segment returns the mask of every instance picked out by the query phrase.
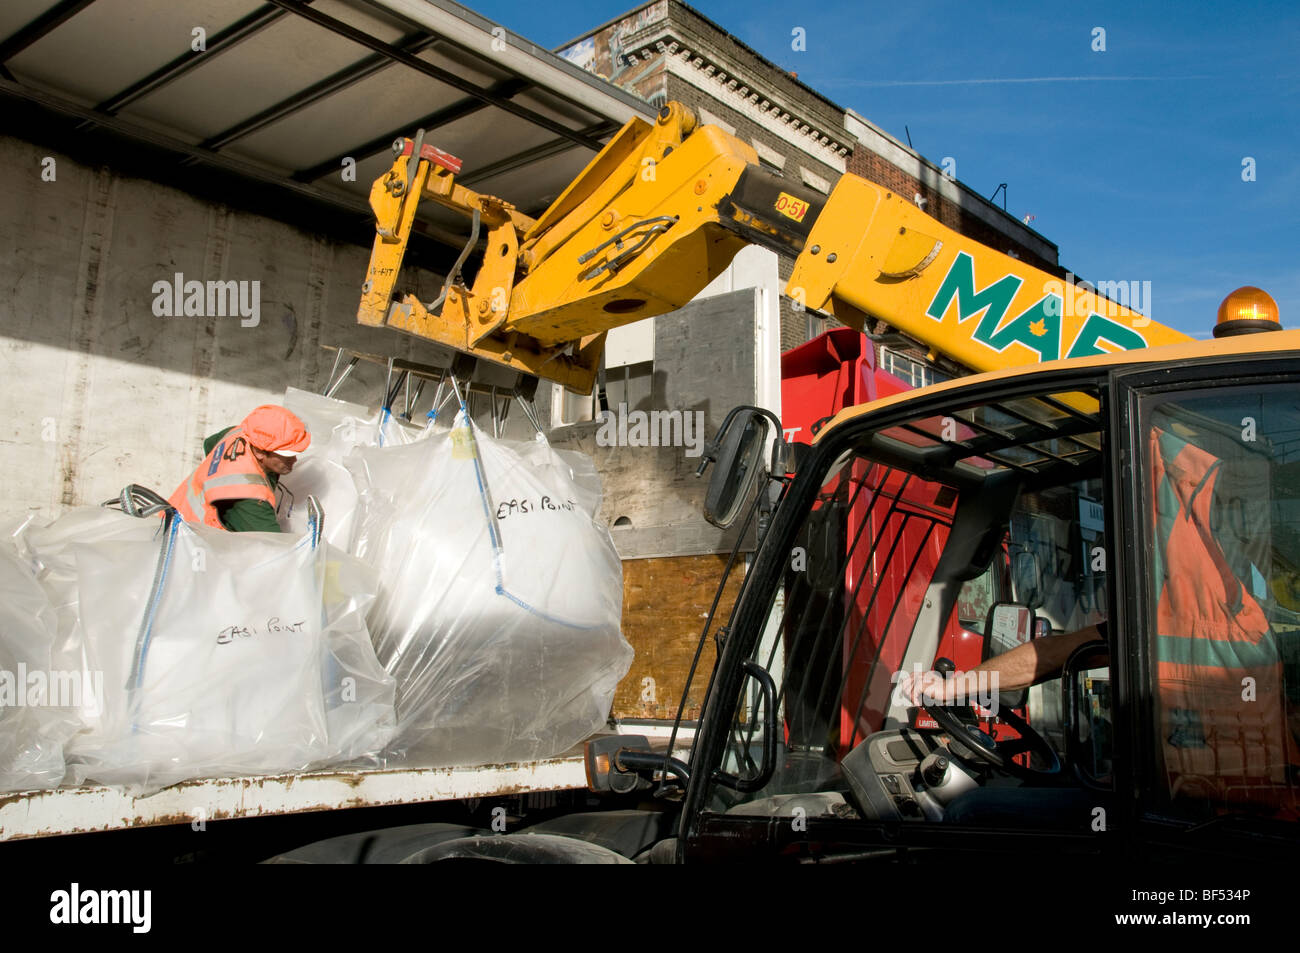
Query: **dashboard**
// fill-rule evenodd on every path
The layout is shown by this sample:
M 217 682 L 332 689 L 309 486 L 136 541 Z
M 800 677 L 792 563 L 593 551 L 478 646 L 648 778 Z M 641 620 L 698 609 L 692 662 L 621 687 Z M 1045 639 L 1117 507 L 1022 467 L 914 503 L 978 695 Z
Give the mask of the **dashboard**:
M 947 805 L 958 796 L 981 787 L 982 778 L 949 750 L 943 734 L 904 729 L 876 732 L 852 750 L 842 761 L 843 773 L 865 818 L 886 821 L 941 821 Z

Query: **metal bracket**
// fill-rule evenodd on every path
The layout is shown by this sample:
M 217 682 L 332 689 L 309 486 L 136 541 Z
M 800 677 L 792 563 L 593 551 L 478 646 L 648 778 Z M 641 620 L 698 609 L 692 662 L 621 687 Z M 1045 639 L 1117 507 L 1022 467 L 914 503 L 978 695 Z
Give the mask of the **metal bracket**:
M 514 399 L 519 405 L 527 418 L 539 434 L 545 434 L 535 403 L 535 395 L 538 383 L 538 378 L 532 375 L 521 375 L 519 380 L 512 392 Z
M 499 439 L 507 421 L 512 400 L 511 396 L 504 397 L 502 403 L 498 404 L 497 385 L 492 385 L 490 397 L 491 405 L 491 416 L 493 428 L 493 437 Z
M 352 355 L 341 375 L 335 378 L 346 353 L 351 353 L 341 347 L 336 349 L 335 360 L 328 379 L 322 392 L 322 396 L 331 397 L 344 382 L 359 362 L 359 356 Z

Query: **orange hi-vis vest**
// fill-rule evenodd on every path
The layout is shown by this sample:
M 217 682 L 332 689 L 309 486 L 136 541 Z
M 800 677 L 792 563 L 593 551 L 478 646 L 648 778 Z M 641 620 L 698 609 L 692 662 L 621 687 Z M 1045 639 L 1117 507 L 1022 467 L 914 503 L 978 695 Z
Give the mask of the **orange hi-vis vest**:
M 274 507 L 276 503 L 274 491 L 266 475 L 254 457 L 242 428 L 234 427 L 222 438 L 189 478 L 184 481 L 168 499 L 185 522 L 201 522 L 218 529 L 223 528 L 215 504 L 219 502 L 246 499 L 262 500 Z
M 1154 428 L 1150 439 L 1154 489 L 1155 577 L 1159 589 L 1155 654 L 1166 766 L 1172 786 L 1193 795 L 1230 799 L 1246 796 L 1251 785 L 1284 783 L 1289 756 L 1283 692 L 1283 668 L 1274 633 L 1262 607 L 1233 572 L 1221 544 L 1211 532 L 1211 509 L 1222 464 L 1218 457 L 1174 435 Z

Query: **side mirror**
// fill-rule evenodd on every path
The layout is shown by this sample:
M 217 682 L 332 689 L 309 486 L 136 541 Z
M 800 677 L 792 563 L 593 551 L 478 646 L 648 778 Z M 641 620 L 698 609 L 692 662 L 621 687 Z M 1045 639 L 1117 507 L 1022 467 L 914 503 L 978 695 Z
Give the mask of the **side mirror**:
M 709 460 L 716 460 L 716 466 L 709 485 L 704 504 L 704 516 L 711 524 L 724 529 L 732 525 L 762 472 L 762 451 L 768 436 L 768 421 L 764 413 L 757 408 L 741 407 L 731 411 L 710 446 L 698 472 L 702 473 Z
M 1038 636 L 1040 623 L 1050 624 L 1049 620 L 1037 618 L 1033 610 L 1025 605 L 1014 603 L 995 603 L 988 610 L 984 632 L 984 643 L 983 660 L 1000 655 Z M 1026 704 L 1028 696 L 1027 688 L 1014 691 L 999 692 L 999 704 L 1007 709 L 1021 708 Z
M 985 630 L 985 658 L 999 655 L 1031 640 L 1037 631 L 1037 620 L 1034 611 L 1027 605 L 1005 602 L 998 602 L 991 606 L 987 614 Z
M 1025 551 L 1014 553 L 1011 563 L 1011 580 L 1015 597 L 1027 606 L 1036 608 L 1041 605 L 1041 566 L 1036 553 Z

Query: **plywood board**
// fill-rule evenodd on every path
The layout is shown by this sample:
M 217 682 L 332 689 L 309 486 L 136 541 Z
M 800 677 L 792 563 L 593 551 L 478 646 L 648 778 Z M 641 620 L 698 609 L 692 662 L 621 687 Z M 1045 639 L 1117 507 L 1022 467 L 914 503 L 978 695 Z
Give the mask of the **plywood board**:
M 706 555 L 624 560 L 623 633 L 636 652 L 630 671 L 615 691 L 614 716 L 620 718 L 673 719 L 676 715 L 702 629 L 728 557 L 711 553 Z M 687 699 L 684 716 L 688 720 L 698 719 L 716 654 L 714 640 L 711 634 L 702 652 Z M 719 604 L 718 623 L 725 622 L 738 593 L 743 574 L 743 564 L 734 570 Z

